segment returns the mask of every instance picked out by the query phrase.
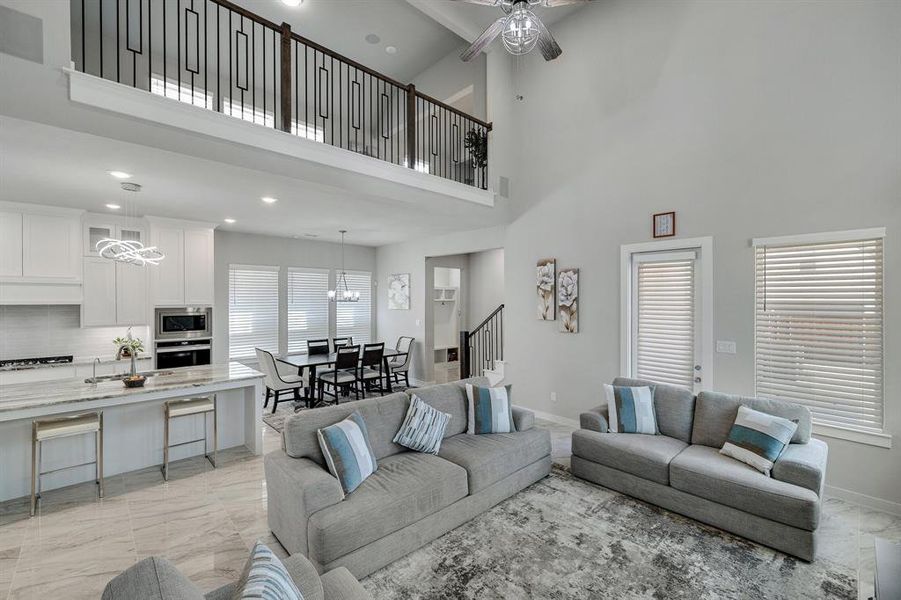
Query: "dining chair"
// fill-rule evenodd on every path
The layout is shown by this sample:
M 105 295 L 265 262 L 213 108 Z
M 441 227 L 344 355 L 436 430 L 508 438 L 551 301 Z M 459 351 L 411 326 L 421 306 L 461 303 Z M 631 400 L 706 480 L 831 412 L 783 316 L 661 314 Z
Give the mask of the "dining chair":
M 393 376 L 395 382 L 400 384 L 399 375 L 403 374 L 405 385 L 410 387 L 409 376 L 409 371 L 412 353 L 411 350 L 415 338 L 408 336 L 400 336 L 397 341 L 395 350 L 401 354 L 390 359 L 388 365 L 390 372 L 389 376 Z
M 335 404 L 339 403 L 340 394 L 342 390 L 348 390 L 353 386 L 356 399 L 360 399 L 359 387 L 356 385 L 358 381 L 360 346 L 344 346 L 338 348 L 335 361 L 330 369 L 318 375 L 318 399 L 323 402 L 325 393 L 335 396 Z M 326 392 L 325 386 L 333 388 L 334 392 Z
M 345 337 L 337 337 L 333 338 L 333 349 L 336 353 L 340 347 L 353 345 L 353 341 L 351 336 L 347 336 Z
M 307 340 L 306 344 L 308 355 L 326 355 L 330 353 L 329 339 L 325 339 Z
M 302 375 L 293 375 L 281 372 L 273 355 L 269 352 L 259 348 L 255 348 L 256 354 L 260 368 L 264 375 L 264 384 L 266 388 L 266 394 L 263 408 L 267 407 L 271 395 L 274 395 L 272 413 L 276 412 L 277 406 L 280 401 L 280 395 L 286 392 L 292 392 L 295 400 L 300 400 L 300 389 L 308 386 L 307 378 Z
M 378 384 L 378 390 L 380 394 L 384 392 L 384 387 L 381 380 L 387 375 L 383 364 L 385 344 L 383 342 L 364 344 L 362 352 L 361 363 L 359 373 L 359 381 L 361 385 L 364 399 L 367 390 L 371 390 L 374 383 Z

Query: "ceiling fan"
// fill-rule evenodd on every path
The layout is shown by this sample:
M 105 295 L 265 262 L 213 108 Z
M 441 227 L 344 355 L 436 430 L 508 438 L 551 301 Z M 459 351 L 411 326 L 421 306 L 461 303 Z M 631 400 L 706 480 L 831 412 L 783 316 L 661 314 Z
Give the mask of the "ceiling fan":
M 591 0 L 456 0 L 482 5 L 500 7 L 504 15 L 492 23 L 461 55 L 461 59 L 466 63 L 481 53 L 499 34 L 505 47 L 511 54 L 518 55 L 528 54 L 537 45 L 546 61 L 554 60 L 562 54 L 562 50 L 547 28 L 531 9 L 536 6 L 548 8 L 565 5 L 586 3 Z

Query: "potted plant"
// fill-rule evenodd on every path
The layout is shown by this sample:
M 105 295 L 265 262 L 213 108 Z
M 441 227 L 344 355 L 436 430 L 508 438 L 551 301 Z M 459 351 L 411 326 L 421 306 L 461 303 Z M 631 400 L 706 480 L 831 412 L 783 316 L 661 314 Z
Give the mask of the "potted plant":
M 130 329 L 126 337 L 118 337 L 113 340 L 114 345 L 117 347 L 116 360 L 120 360 L 124 358 L 130 358 L 130 370 L 128 375 L 122 379 L 125 386 L 130 388 L 143 386 L 146 380 L 144 376 L 137 373 L 136 368 L 136 360 L 139 354 L 144 351 L 143 341 L 138 338 L 133 338 Z
M 487 133 L 476 129 L 471 129 L 464 135 L 464 148 L 469 151 L 470 157 L 469 172 L 466 183 L 475 184 L 475 171 L 481 169 L 485 169 L 487 165 L 488 139 Z

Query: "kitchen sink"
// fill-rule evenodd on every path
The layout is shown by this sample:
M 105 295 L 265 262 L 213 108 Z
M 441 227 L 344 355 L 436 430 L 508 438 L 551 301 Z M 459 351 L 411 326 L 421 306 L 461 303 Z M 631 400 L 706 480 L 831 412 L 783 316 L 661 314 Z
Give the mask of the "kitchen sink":
M 96 378 L 89 377 L 84 380 L 85 383 L 93 384 L 96 383 L 110 381 L 121 380 L 129 376 L 126 372 L 125 374 L 121 374 L 97 376 Z M 149 378 L 156 376 L 170 375 L 174 373 L 174 371 L 168 370 L 157 370 L 153 371 L 139 372 L 136 374 Z

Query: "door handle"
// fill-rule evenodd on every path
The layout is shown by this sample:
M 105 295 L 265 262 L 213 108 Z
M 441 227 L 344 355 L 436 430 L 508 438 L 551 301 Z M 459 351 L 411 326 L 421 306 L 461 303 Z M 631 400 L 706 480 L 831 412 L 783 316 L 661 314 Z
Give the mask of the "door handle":
M 695 383 L 701 383 L 702 380 L 701 377 L 695 377 L 694 380 Z

